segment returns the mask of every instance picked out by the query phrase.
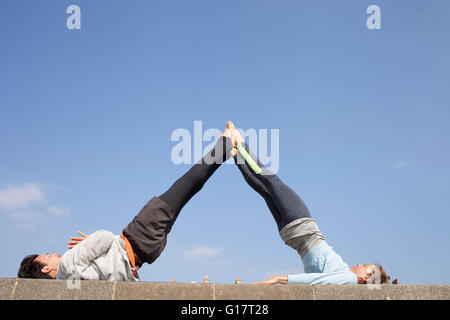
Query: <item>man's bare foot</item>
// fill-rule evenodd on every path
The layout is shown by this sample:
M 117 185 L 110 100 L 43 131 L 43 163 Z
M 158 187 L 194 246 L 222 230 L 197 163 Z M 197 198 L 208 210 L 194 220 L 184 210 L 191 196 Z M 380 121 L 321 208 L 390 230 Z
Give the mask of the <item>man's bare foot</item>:
M 234 128 L 234 126 L 231 121 L 228 121 L 226 125 L 226 127 L 221 136 L 228 137 L 232 142 L 234 147 L 235 147 L 235 142 L 233 139 L 232 128 Z M 234 148 L 233 148 L 230 152 L 230 154 L 233 158 L 237 153 L 238 151 Z
M 232 141 L 232 132 L 231 128 L 228 127 L 228 123 L 232 121 L 228 121 L 226 127 L 222 133 L 221 136 L 227 137 L 231 139 Z
M 229 130 L 230 132 L 230 137 L 233 143 L 233 146 L 236 148 L 239 144 L 244 142 L 244 140 L 241 135 L 240 133 L 235 127 L 232 121 L 228 121 L 226 124 L 226 130 Z

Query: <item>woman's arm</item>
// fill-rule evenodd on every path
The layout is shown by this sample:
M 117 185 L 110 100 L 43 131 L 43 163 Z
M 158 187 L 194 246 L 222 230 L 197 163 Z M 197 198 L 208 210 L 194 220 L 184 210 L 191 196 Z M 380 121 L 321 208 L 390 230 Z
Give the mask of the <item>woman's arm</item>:
M 322 273 L 305 273 L 293 275 L 285 276 L 278 276 L 262 281 L 253 283 L 256 284 L 301 284 L 357 284 L 357 278 L 353 272 L 350 271 L 346 272 Z
M 269 279 L 258 282 L 252 283 L 255 284 L 287 284 L 288 282 L 288 276 L 274 276 L 276 277 L 269 278 Z

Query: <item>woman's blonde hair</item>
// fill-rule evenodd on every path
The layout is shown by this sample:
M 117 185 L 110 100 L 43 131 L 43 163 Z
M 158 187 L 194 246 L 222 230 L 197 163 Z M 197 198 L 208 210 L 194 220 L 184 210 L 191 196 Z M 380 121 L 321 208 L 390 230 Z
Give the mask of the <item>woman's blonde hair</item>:
M 373 265 L 377 266 L 379 269 L 379 278 L 380 284 L 389 284 L 390 282 L 390 277 L 387 273 L 384 267 L 381 265 L 377 263 L 373 263 Z

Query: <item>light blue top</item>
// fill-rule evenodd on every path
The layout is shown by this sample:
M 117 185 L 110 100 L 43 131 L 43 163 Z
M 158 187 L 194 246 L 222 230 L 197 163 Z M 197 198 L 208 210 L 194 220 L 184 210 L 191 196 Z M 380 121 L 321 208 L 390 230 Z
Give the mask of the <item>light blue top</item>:
M 288 275 L 288 284 L 357 284 L 357 276 L 351 271 L 348 266 L 336 252 L 324 240 L 321 243 L 311 249 L 303 258 L 304 270 L 305 273 L 293 275 Z

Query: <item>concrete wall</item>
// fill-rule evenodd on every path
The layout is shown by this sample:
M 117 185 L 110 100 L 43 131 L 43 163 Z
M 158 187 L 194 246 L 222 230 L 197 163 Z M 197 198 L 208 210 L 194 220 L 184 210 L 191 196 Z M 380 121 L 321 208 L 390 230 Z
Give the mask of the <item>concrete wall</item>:
M 429 299 L 450 300 L 450 285 L 384 285 L 379 289 L 371 289 L 365 285 L 285 285 L 211 284 L 171 283 L 145 282 L 136 283 L 124 282 L 92 281 L 80 281 L 77 289 L 77 284 L 59 280 L 18 279 L 0 279 L 0 300 L 125 300 L 131 300 L 135 299 L 144 300 L 350 300 L 358 300 L 362 299 L 369 300 L 422 300 Z

